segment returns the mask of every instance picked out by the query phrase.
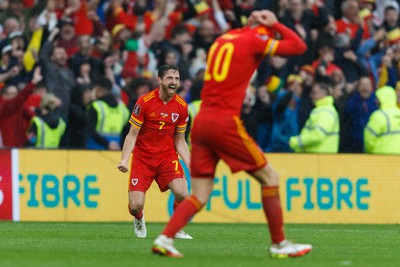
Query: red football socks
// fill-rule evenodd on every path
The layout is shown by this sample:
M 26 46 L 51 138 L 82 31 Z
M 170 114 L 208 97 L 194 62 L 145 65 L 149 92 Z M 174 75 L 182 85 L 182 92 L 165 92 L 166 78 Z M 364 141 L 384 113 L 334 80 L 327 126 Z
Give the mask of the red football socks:
M 265 215 L 267 219 L 272 243 L 274 244 L 285 240 L 283 225 L 283 217 L 281 205 L 279 195 L 279 186 L 265 186 L 261 188 L 262 192 L 262 203 Z
M 130 214 L 136 218 L 137 220 L 141 220 L 143 217 L 143 209 L 141 209 L 138 213 L 134 214 L 132 212 L 129 206 L 129 203 L 128 205 L 128 209 Z
M 179 201 L 175 199 L 174 204 L 173 202 L 173 206 L 174 212 L 176 210 L 177 206 L 183 202 L 184 201 Z
M 199 201 L 195 196 L 192 195 L 187 198 L 177 207 L 172 216 L 170 220 L 166 226 L 162 234 L 166 235 L 168 237 L 173 238 L 177 232 L 185 226 L 190 220 L 202 207 L 201 203 Z

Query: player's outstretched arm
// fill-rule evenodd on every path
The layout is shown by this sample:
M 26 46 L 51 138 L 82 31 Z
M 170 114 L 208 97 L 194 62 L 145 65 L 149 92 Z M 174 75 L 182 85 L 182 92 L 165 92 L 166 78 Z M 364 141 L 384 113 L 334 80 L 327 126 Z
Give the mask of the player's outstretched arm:
M 120 171 L 124 173 L 128 172 L 129 169 L 127 165 L 129 162 L 130 156 L 134 148 L 136 142 L 137 136 L 140 130 L 141 129 L 136 127 L 132 125 L 131 126 L 129 132 L 125 138 L 125 139 L 122 151 L 121 160 L 118 165 L 117 167 Z

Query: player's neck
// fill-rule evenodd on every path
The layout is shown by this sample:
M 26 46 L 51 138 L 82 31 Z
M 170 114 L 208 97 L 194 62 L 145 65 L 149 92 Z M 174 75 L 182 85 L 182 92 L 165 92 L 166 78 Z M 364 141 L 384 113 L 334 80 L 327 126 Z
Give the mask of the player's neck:
M 164 104 L 166 104 L 170 101 L 171 101 L 174 96 L 175 95 L 170 96 L 165 94 L 163 90 L 160 88 L 159 92 L 159 96 L 161 100 Z

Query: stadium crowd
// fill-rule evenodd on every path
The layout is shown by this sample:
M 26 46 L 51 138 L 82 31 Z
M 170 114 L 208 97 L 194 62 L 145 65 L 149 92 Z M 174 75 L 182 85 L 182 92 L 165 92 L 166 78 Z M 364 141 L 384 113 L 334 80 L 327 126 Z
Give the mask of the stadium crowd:
M 128 119 L 137 98 L 157 87 L 157 69 L 164 64 L 176 65 L 180 68 L 181 86 L 179 93 L 189 104 L 191 119 L 198 112 L 207 51 L 217 37 L 230 29 L 244 26 L 251 11 L 258 7 L 273 10 L 281 23 L 296 31 L 309 47 L 304 55 L 286 58 L 277 56 L 266 57 L 253 77 L 243 104 L 242 119 L 249 133 L 265 152 L 365 153 L 389 153 L 400 154 L 400 48 L 399 3 L 394 0 L 261 0 L 55 0 L 2 0 L 0 6 L 0 147 L 22 147 L 120 150 L 128 128 Z M 334 105 L 333 109 L 324 107 Z

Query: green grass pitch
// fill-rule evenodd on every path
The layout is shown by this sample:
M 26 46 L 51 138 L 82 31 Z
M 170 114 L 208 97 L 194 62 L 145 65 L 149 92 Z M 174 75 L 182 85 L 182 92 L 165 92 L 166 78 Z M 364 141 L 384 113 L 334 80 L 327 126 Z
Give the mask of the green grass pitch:
M 287 237 L 293 241 L 302 242 L 308 242 L 314 245 L 314 249 L 306 256 L 299 258 L 280 259 L 270 258 L 267 252 L 269 241 L 269 237 L 266 225 L 258 224 L 204 224 L 192 223 L 184 229 L 195 238 L 191 240 L 177 240 L 174 245 L 186 256 L 181 259 L 173 259 L 152 255 L 150 251 L 152 243 L 165 224 L 157 223 L 147 223 L 148 237 L 145 239 L 137 239 L 134 235 L 131 223 L 76 223 L 0 222 L 0 267 L 17 266 L 97 266 L 123 266 L 144 267 L 151 266 L 158 267 L 167 266 L 178 267 L 182 266 L 189 267 L 204 266 L 208 267 L 261 266 L 275 267 L 276 266 L 323 267 L 327 266 L 394 267 L 400 266 L 400 225 L 331 225 L 309 224 L 289 224 L 285 226 Z

